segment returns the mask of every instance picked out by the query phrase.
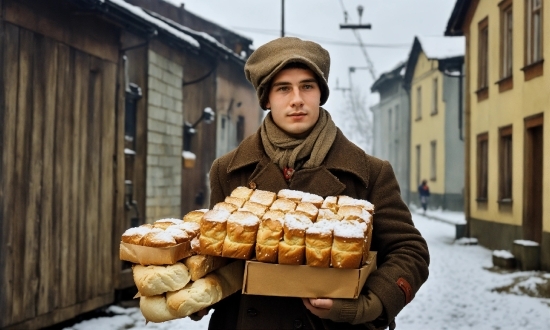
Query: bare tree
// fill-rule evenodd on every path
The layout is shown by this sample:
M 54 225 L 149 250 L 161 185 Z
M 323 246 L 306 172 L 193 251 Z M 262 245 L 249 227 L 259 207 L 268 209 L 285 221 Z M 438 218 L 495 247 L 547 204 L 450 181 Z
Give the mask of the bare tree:
M 341 114 L 342 118 L 346 118 L 342 126 L 342 129 L 347 137 L 367 153 L 371 153 L 372 149 L 372 142 L 373 136 L 372 129 L 372 115 L 368 108 L 366 100 L 366 96 L 363 90 L 356 86 L 352 86 L 350 91 L 346 92 L 346 100 L 344 109 Z

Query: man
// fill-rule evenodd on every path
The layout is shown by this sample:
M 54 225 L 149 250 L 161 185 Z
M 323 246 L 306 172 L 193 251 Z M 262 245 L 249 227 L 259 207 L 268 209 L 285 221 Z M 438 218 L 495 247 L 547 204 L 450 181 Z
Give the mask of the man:
M 330 54 L 317 43 L 284 36 L 258 48 L 250 57 L 245 66 L 246 77 L 256 89 L 260 105 L 264 109 L 270 110 L 257 133 L 244 140 L 238 148 L 216 160 L 210 171 L 211 196 L 210 205 L 223 201 L 235 187 L 243 186 L 276 192 L 285 188 L 313 193 L 324 197 L 342 195 L 368 200 L 375 205 L 372 250 L 378 251 L 377 270 L 370 275 L 358 299 L 307 299 L 234 294 L 216 304 L 210 322 L 210 329 L 291 329 L 295 328 L 310 329 L 374 329 L 393 328 L 396 315 L 413 297 L 428 276 L 429 255 L 425 241 L 414 227 L 409 210 L 402 200 L 395 176 L 389 163 L 367 155 L 347 139 L 335 125 L 327 111 L 321 107 L 327 100 L 329 94 L 328 79 L 330 64 Z
M 418 188 L 418 192 L 422 208 L 423 208 L 423 214 L 426 214 L 427 210 L 428 200 L 430 195 L 430 191 L 428 186 L 427 184 L 427 180 L 423 180 L 419 186 Z

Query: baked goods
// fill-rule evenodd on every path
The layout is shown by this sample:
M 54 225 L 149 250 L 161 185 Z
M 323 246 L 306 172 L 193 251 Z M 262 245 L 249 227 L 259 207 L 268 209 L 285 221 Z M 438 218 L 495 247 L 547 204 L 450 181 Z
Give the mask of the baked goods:
M 274 202 L 277 197 L 277 194 L 272 192 L 258 189 L 254 190 L 249 199 L 250 202 L 257 203 L 265 206 L 268 207 Z
M 315 267 L 329 267 L 331 259 L 331 250 L 333 242 L 333 233 L 334 221 L 322 220 L 315 223 L 306 229 L 306 238 L 305 242 L 306 246 L 306 264 Z
M 214 205 L 213 210 L 225 210 L 231 213 L 237 210 L 239 207 L 234 204 L 225 202 L 221 202 Z
M 240 211 L 248 211 L 256 215 L 257 217 L 261 218 L 265 213 L 268 207 L 268 206 L 261 204 L 249 201 L 246 201 Z
M 339 207 L 338 214 L 342 216 L 344 220 L 356 220 L 365 222 L 369 221 L 370 217 L 371 217 L 370 213 L 360 206 L 356 205 L 343 205 Z
M 275 200 L 271 206 L 270 205 L 270 210 L 278 210 L 286 213 L 292 211 L 296 209 L 296 202 L 293 201 L 289 199 L 284 198 L 280 198 L 276 200 Z
M 244 199 L 245 201 L 249 199 L 253 192 L 253 189 L 248 188 L 243 186 L 240 186 L 236 188 L 231 192 L 230 196 L 233 197 Z
M 276 263 L 278 259 L 278 251 L 279 243 L 283 236 L 284 212 L 279 210 L 269 210 L 264 215 L 261 220 L 257 234 L 255 251 L 257 260 L 263 262 Z
M 168 247 L 173 246 L 177 244 L 175 239 L 172 234 L 163 230 L 159 228 L 154 228 L 144 236 L 142 241 L 142 245 L 152 247 Z
M 195 210 L 188 213 L 183 217 L 183 221 L 186 222 L 193 222 L 200 223 L 204 214 L 209 210 L 207 209 L 198 209 L 200 210 Z
M 363 256 L 364 234 L 364 228 L 361 227 L 357 221 L 356 223 L 349 221 L 340 221 L 334 225 L 333 236 L 333 242 L 331 252 L 331 263 L 334 268 L 359 268 Z
M 227 196 L 224 201 L 227 203 L 233 204 L 234 205 L 238 207 L 236 208 L 241 208 L 246 201 L 246 199 L 237 197 Z
M 254 246 L 259 224 L 259 218 L 251 212 L 245 211 L 236 211 L 230 215 L 227 221 L 227 233 L 223 245 L 222 256 L 225 257 L 241 259 L 250 259 L 254 251 Z
M 166 292 L 179 290 L 186 286 L 191 279 L 187 266 L 182 263 L 174 263 L 176 264 L 165 266 L 159 266 L 151 265 L 147 266 L 137 265 L 133 265 L 133 278 L 137 288 L 141 296 L 152 296 L 161 294 Z
M 216 256 L 221 256 L 222 254 L 223 245 L 227 231 L 227 220 L 231 214 L 225 210 L 210 210 L 204 214 L 201 223 L 200 234 L 199 239 L 201 251 L 202 253 Z
M 173 292 L 168 292 L 166 295 L 166 303 L 169 309 L 177 316 L 184 317 L 203 309 L 221 300 L 222 298 L 222 289 L 219 277 L 211 273 L 202 278 L 190 283 L 183 289 Z
M 207 274 L 213 271 L 226 265 L 231 259 L 213 256 L 207 255 L 195 255 L 187 258 L 182 261 L 188 269 L 192 281 L 196 281 L 198 279 L 203 277 Z
M 326 196 L 321 206 L 322 209 L 328 209 L 335 213 L 337 213 L 338 209 L 338 198 L 335 196 Z
M 302 213 L 293 211 L 285 215 L 283 227 L 284 232 L 283 236 L 284 240 L 279 243 L 278 258 L 278 263 L 283 264 L 300 265 L 304 263 L 305 259 L 305 234 L 306 230 L 312 223 L 310 219 Z
M 150 296 L 144 296 L 140 297 L 140 309 L 146 321 L 150 322 L 154 322 L 158 323 L 173 320 L 179 318 L 174 312 L 170 310 L 167 304 L 166 297 L 163 293 L 162 295 Z
M 325 209 L 321 208 L 318 212 L 317 221 L 324 220 L 337 220 L 339 221 L 343 219 L 343 216 L 339 215 L 335 213 L 330 209 Z
M 297 212 L 301 212 L 305 214 L 312 222 L 316 222 L 318 214 L 318 209 L 314 204 L 307 202 L 301 202 L 297 204 L 296 209 Z
M 164 229 L 168 228 L 168 227 L 173 225 L 182 223 L 183 221 L 184 220 L 173 218 L 164 218 L 166 219 L 162 219 L 155 221 L 155 223 L 153 225 L 154 227 Z
M 320 196 L 315 194 L 309 193 L 304 193 L 302 198 L 301 201 L 301 202 L 310 203 L 314 205 L 315 205 L 316 208 L 320 208 L 324 200 L 323 197 Z
M 141 245 L 141 244 L 143 237 L 151 231 L 152 225 L 141 225 L 143 226 L 129 228 L 123 233 L 121 237 L 121 241 L 127 243 L 137 245 Z
M 279 198 L 283 198 L 291 200 L 297 202 L 301 202 L 304 194 L 304 192 L 296 190 L 286 189 L 282 189 L 277 193 L 277 197 Z

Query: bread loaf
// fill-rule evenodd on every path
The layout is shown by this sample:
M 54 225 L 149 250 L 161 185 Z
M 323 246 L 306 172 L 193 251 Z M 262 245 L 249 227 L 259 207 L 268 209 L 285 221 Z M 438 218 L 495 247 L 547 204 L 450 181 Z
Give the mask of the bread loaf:
M 243 207 L 238 210 L 244 211 L 248 211 L 254 214 L 259 218 L 261 218 L 265 213 L 268 207 L 264 205 L 257 203 L 249 201 L 248 201 L 244 203 Z
M 143 226 L 129 228 L 123 233 L 121 237 L 121 241 L 127 243 L 137 245 L 141 245 L 142 243 L 143 237 L 151 231 L 152 227 L 152 225 L 141 225 Z
M 301 201 L 301 202 L 314 204 L 316 208 L 321 208 L 321 206 L 324 200 L 323 197 L 320 196 L 315 194 L 309 193 L 304 193 L 302 198 Z
M 330 210 L 334 213 L 337 213 L 338 209 L 338 198 L 335 196 L 326 196 L 321 206 L 321 208 Z
M 277 211 L 277 210 L 281 211 L 285 213 L 296 210 L 296 202 L 284 198 L 280 198 L 276 200 L 275 200 L 271 206 L 270 205 L 270 210 L 272 210 Z
M 161 294 L 166 292 L 179 290 L 186 286 L 191 279 L 188 269 L 183 263 L 176 263 L 175 264 L 166 266 L 157 266 L 151 265 L 147 266 L 137 265 L 133 265 L 132 269 L 134 281 L 138 290 L 142 296 L 152 296 Z
M 306 230 L 306 264 L 310 266 L 319 267 L 329 267 L 331 259 L 331 252 L 333 241 L 333 233 L 334 221 L 322 220 L 315 223 Z
M 231 192 L 230 196 L 233 197 L 244 199 L 246 201 L 248 201 L 253 192 L 253 190 L 249 188 L 242 186 L 240 186 L 236 188 Z
M 204 214 L 201 223 L 200 234 L 199 238 L 201 253 L 216 256 L 221 256 L 222 254 L 224 240 L 227 233 L 227 220 L 231 214 L 225 210 L 210 210 Z
M 343 205 L 339 207 L 338 214 L 342 216 L 344 220 L 356 220 L 364 222 L 368 222 L 371 217 L 370 213 L 365 210 L 365 209 L 358 205 Z
M 316 222 L 318 214 L 318 209 L 314 204 L 307 202 L 301 202 L 297 204 L 296 209 L 297 212 L 301 212 L 305 214 L 312 222 Z
M 177 245 L 178 244 L 188 242 L 192 239 L 192 235 L 191 235 L 187 232 L 181 229 L 176 227 L 178 225 L 173 225 L 167 228 L 166 227 L 165 233 L 167 233 L 171 235 L 175 240 Z
M 295 202 L 301 202 L 302 198 L 303 198 L 304 192 L 296 190 L 286 189 L 281 189 L 277 194 L 278 199 L 279 198 L 283 198 L 291 200 Z
M 271 206 L 277 197 L 277 194 L 272 192 L 258 189 L 257 189 L 255 190 L 254 190 L 249 199 L 249 201 L 263 205 L 267 207 Z
M 166 293 L 166 303 L 171 311 L 179 317 L 185 317 L 205 308 L 221 300 L 223 293 L 219 277 L 212 273 L 202 278 L 190 283 L 185 287 L 178 291 Z
M 341 221 L 335 224 L 333 232 L 333 243 L 331 251 L 331 263 L 334 268 L 359 268 L 360 266 L 363 255 L 364 237 L 364 228 L 359 225 L 359 223 L 355 224 L 350 221 Z
M 236 211 L 230 215 L 227 221 L 227 234 L 224 241 L 222 255 L 224 257 L 242 259 L 250 259 L 254 251 L 254 244 L 256 239 L 259 223 L 259 218 L 251 212 L 245 211 Z
M 343 216 L 339 215 L 335 213 L 330 209 L 325 209 L 321 208 L 318 212 L 317 221 L 324 220 L 337 220 L 339 221 L 343 219 Z
M 244 204 L 246 201 L 245 199 L 236 197 L 228 196 L 227 196 L 224 201 L 227 203 L 233 204 L 234 205 L 238 207 L 236 208 L 241 208 Z
M 283 232 L 284 212 L 277 210 L 270 210 L 265 213 L 260 223 L 256 241 L 256 259 L 262 262 L 277 263 L 278 257 L 278 251 L 279 243 L 283 236 Z
M 231 213 L 237 210 L 239 207 L 231 203 L 224 202 L 220 202 L 216 204 L 215 204 L 213 208 L 213 210 L 225 210 Z
M 302 265 L 305 261 L 305 234 L 306 230 L 312 223 L 309 218 L 302 213 L 293 211 L 285 215 L 283 229 L 284 229 L 283 240 L 279 243 L 278 258 L 278 263 L 283 264 Z
M 200 223 L 204 214 L 209 210 L 207 209 L 198 209 L 200 210 L 195 210 L 188 213 L 183 217 L 183 221 L 186 222 L 191 222 Z
M 154 322 L 158 323 L 173 320 L 178 318 L 174 311 L 171 311 L 168 306 L 165 294 L 160 295 L 152 296 L 140 296 L 140 309 L 146 321 L 150 322 Z
M 142 245 L 152 247 L 167 247 L 174 246 L 177 244 L 175 239 L 170 233 L 163 230 L 159 228 L 154 228 L 144 236 L 142 241 Z
M 195 255 L 187 258 L 182 261 L 187 266 L 192 281 L 196 281 L 198 279 L 203 277 L 207 274 L 217 269 L 222 267 L 228 263 L 230 259 L 219 257 L 207 255 Z
M 171 218 L 166 218 L 164 219 L 160 219 L 154 222 L 153 226 L 157 228 L 165 229 L 172 225 L 183 223 L 183 220 L 179 219 Z

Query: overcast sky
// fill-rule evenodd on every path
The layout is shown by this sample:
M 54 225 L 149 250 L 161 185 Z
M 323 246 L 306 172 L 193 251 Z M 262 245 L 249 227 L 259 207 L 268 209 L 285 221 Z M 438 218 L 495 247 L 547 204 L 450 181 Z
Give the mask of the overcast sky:
M 373 25 L 371 30 L 357 30 L 366 47 L 366 51 L 373 64 L 376 77 L 394 67 L 400 62 L 406 60 L 416 34 L 433 42 L 442 36 L 456 0 L 285 0 L 285 34 L 315 41 L 323 45 L 331 54 L 331 69 L 329 79 L 331 94 L 325 108 L 335 115 L 336 110 L 344 105 L 343 92 L 336 90 L 336 80 L 340 87 L 349 88 L 349 67 L 367 68 L 368 63 L 352 30 L 339 28 L 344 22 L 344 8 L 348 13 L 348 23 L 359 24 L 357 8 L 360 4 L 364 8 L 361 23 Z M 281 0 L 165 0 L 176 4 L 183 3 L 187 10 L 254 40 L 255 48 L 281 35 Z M 360 69 L 351 75 L 353 86 L 359 86 L 363 90 L 369 106 L 378 102 L 378 96 L 370 94 L 370 87 L 374 81 L 367 69 Z

